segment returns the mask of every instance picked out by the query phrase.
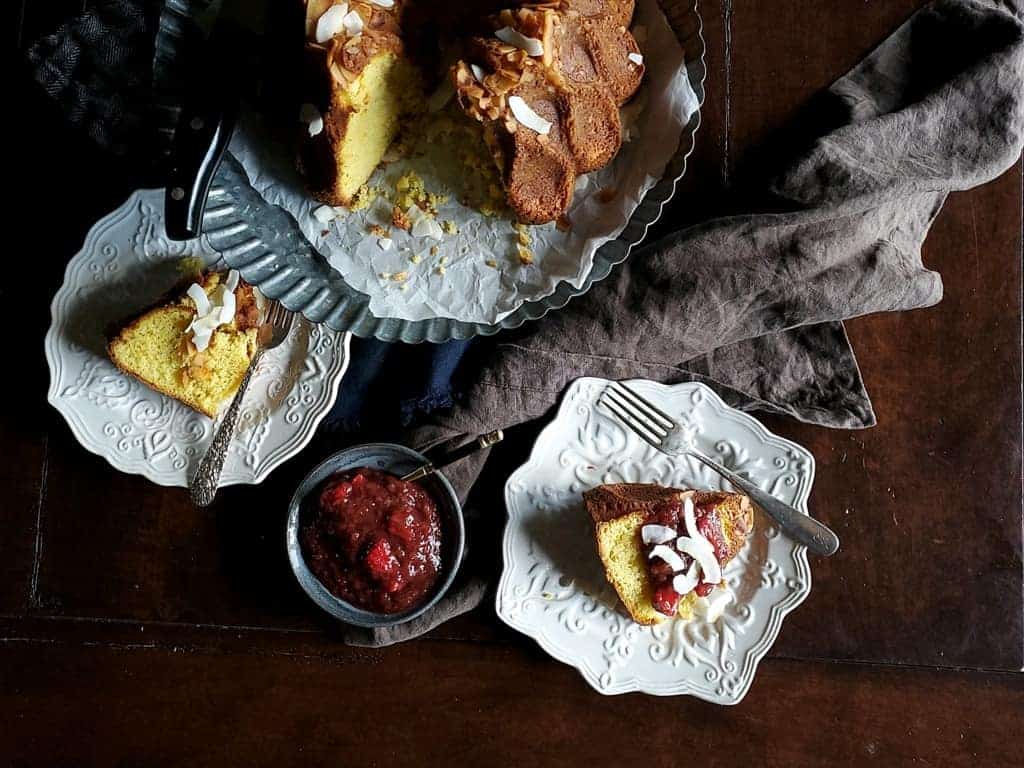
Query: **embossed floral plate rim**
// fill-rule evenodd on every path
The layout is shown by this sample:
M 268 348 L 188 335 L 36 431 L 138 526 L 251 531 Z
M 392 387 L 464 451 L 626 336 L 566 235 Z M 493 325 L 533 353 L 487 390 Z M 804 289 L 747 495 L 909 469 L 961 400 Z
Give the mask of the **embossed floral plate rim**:
M 51 324 L 44 339 L 44 349 L 50 375 L 47 400 L 64 418 L 76 440 L 87 450 L 106 460 L 114 468 L 125 473 L 141 475 L 158 485 L 187 487 L 187 469 L 172 471 L 158 469 L 151 460 L 126 455 L 111 444 L 116 438 L 90 427 L 85 416 L 70 400 L 60 395 L 68 381 L 67 372 L 80 364 L 77 360 L 71 368 L 66 365 L 65 348 L 69 342 L 61 337 L 67 322 L 79 273 L 97 266 L 89 263 L 89 257 L 97 252 L 105 235 L 130 221 L 137 211 L 141 226 L 146 223 L 141 212 L 144 206 L 162 206 L 163 190 L 137 190 L 121 205 L 97 221 L 89 231 L 80 250 L 67 262 L 62 283 L 50 304 Z M 350 361 L 350 334 L 317 328 L 315 340 L 312 325 L 303 319 L 302 324 L 309 329 L 306 341 L 310 348 L 310 360 L 314 355 L 314 346 L 321 335 L 330 335 L 330 339 L 321 339 L 329 357 L 317 360 L 317 365 L 322 369 L 319 388 L 298 400 L 304 416 L 296 421 L 272 418 L 256 426 L 262 429 L 290 429 L 293 434 L 283 437 L 251 466 L 234 460 L 231 452 L 222 477 L 222 485 L 259 484 L 278 466 L 301 451 L 310 441 L 320 423 L 333 406 Z M 207 245 L 192 241 L 182 245 L 182 256 L 202 254 L 208 257 L 217 254 Z M 170 402 L 170 398 L 145 388 L 147 395 Z M 284 400 L 296 390 L 292 390 L 281 395 Z M 212 436 L 212 421 L 205 420 L 210 432 Z M 140 245 L 133 242 L 122 245 L 132 248 Z M 111 371 L 124 377 L 110 365 Z M 297 326 L 292 334 L 300 333 Z
M 769 609 L 766 628 L 755 641 L 743 647 L 740 685 L 730 695 L 722 695 L 695 684 L 685 675 L 665 680 L 642 679 L 636 676 L 626 677 L 614 685 L 602 685 L 600 671 L 593 667 L 578 648 L 568 647 L 562 638 L 552 636 L 542 621 L 520 618 L 521 612 L 505 609 L 521 601 L 512 595 L 518 579 L 531 572 L 519 562 L 515 539 L 517 530 L 524 518 L 514 486 L 542 468 L 545 460 L 567 449 L 571 438 L 565 431 L 574 426 L 570 413 L 586 404 L 598 413 L 595 395 L 589 403 L 581 403 L 579 392 L 588 386 L 603 389 L 610 381 L 586 376 L 573 382 L 563 397 L 556 415 L 537 437 L 528 460 L 511 474 L 506 482 L 505 497 L 509 517 L 503 537 L 503 568 L 495 600 L 496 614 L 510 627 L 532 638 L 553 658 L 577 669 L 592 688 L 605 695 L 639 692 L 660 696 L 689 695 L 717 704 L 734 705 L 743 699 L 753 682 L 759 664 L 778 637 L 784 619 L 810 595 L 812 581 L 806 548 L 779 535 L 774 536 L 789 544 L 788 551 L 798 582 Z M 631 380 L 645 395 L 661 405 L 666 396 L 698 392 L 718 417 L 747 429 L 764 445 L 800 458 L 792 504 L 805 514 L 815 473 L 815 461 L 811 452 L 796 443 L 773 433 L 753 417 L 729 406 L 710 388 L 698 381 L 667 385 L 645 380 Z M 623 628 L 619 636 L 648 631 L 660 642 L 666 642 L 649 627 L 642 627 L 629 620 L 609 586 L 614 606 L 607 606 L 610 620 Z M 578 596 L 578 602 L 591 603 L 589 613 L 596 611 L 601 597 L 584 593 Z M 669 627 L 670 636 L 677 626 L 688 627 L 685 622 L 664 622 L 659 628 Z M 762 525 L 771 523 L 760 512 Z M 720 436 L 710 440 L 716 444 L 721 440 Z M 741 650 L 733 648 L 733 656 Z

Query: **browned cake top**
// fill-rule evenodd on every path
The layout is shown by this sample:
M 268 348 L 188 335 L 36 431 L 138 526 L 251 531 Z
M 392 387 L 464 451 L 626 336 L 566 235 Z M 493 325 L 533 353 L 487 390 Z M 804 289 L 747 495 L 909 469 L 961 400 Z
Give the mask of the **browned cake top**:
M 622 143 L 618 106 L 635 94 L 643 75 L 643 66 L 628 58 L 640 51 L 627 27 L 633 11 L 633 0 L 555 0 L 502 10 L 488 19 L 492 33 L 474 36 L 467 42 L 465 58 L 454 65 L 453 75 L 459 102 L 466 113 L 484 124 L 503 173 L 509 205 L 524 223 L 541 223 L 558 218 L 570 205 L 577 175 L 601 168 L 613 158 Z M 518 96 L 539 117 L 551 124 L 546 133 L 538 132 L 515 117 L 510 100 Z M 509 29 L 540 46 L 539 54 L 507 39 Z

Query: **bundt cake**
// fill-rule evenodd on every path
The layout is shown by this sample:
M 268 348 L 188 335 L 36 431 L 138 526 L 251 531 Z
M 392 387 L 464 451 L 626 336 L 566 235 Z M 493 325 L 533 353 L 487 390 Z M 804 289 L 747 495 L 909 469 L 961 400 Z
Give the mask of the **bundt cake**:
M 237 390 L 256 351 L 259 311 L 253 288 L 242 280 L 236 272 L 207 272 L 180 295 L 175 295 L 131 319 L 116 330 L 108 344 L 108 357 L 119 369 L 157 390 L 212 418 Z
M 390 0 L 306 0 L 307 101 L 302 109 L 303 130 L 297 161 L 315 198 L 330 205 L 349 205 L 377 166 L 402 125 L 426 107 L 424 84 L 443 61 L 457 60 L 446 71 L 463 112 L 481 124 L 484 137 L 500 173 L 508 205 L 521 223 L 538 224 L 558 219 L 570 205 L 577 175 L 601 168 L 615 156 L 623 139 L 618 108 L 636 92 L 644 73 L 643 58 L 629 28 L 635 0 L 550 0 L 501 9 L 505 2 L 479 1 L 467 15 L 464 3 Z
M 684 490 L 649 484 L 624 483 L 600 486 L 584 493 L 584 502 L 594 524 L 598 551 L 607 577 L 634 621 L 646 625 L 658 623 L 672 616 L 690 618 L 697 609 L 713 621 L 732 597 L 722 586 L 722 569 L 737 554 L 752 532 L 753 517 L 751 504 L 747 496 L 729 492 Z

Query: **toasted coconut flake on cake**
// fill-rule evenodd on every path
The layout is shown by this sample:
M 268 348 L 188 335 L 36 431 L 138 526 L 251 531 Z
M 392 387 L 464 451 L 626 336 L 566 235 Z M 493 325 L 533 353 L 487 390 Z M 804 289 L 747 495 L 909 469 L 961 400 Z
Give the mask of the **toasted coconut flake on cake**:
M 362 18 L 356 10 L 352 10 L 344 16 L 342 21 L 344 30 L 349 37 L 354 37 L 363 33 L 364 27 L 364 23 Z
M 342 3 L 330 7 L 321 15 L 317 22 L 316 27 L 315 38 L 317 43 L 323 44 L 327 43 L 345 29 L 344 20 L 348 12 L 348 3 Z
M 508 100 L 508 104 L 514 117 L 519 123 L 541 135 L 547 136 L 553 124 L 539 115 L 519 96 L 511 96 Z
M 311 138 L 322 132 L 324 126 L 322 114 L 316 106 L 310 103 L 303 103 L 300 109 L 300 121 L 306 124 Z
M 495 35 L 499 40 L 526 52 L 530 56 L 538 57 L 544 55 L 544 47 L 542 41 L 538 39 L 525 36 L 520 32 L 512 27 L 506 26 L 496 31 Z

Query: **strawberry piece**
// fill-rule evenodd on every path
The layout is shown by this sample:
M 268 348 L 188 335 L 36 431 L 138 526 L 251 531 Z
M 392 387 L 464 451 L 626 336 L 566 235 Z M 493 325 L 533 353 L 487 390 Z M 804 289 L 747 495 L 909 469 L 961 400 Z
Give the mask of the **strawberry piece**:
M 716 585 L 711 583 L 701 582 L 694 590 L 697 595 L 701 597 L 705 597 L 713 590 Z
M 386 538 L 379 538 L 367 551 L 365 557 L 365 563 L 372 576 L 379 580 L 386 580 L 398 563 L 392 553 L 390 544 Z
M 655 590 L 653 598 L 653 604 L 655 609 L 660 613 L 667 616 L 672 616 L 676 613 L 680 599 L 680 595 L 668 584 L 663 584 Z

